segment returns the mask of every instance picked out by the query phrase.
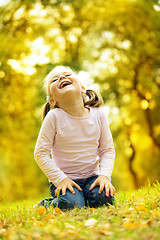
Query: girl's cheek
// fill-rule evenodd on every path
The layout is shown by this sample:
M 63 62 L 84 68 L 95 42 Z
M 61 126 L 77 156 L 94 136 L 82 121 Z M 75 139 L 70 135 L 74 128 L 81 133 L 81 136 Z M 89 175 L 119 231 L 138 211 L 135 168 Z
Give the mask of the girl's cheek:
M 56 91 L 55 87 L 52 85 L 50 87 L 50 92 L 52 96 L 53 96 Z

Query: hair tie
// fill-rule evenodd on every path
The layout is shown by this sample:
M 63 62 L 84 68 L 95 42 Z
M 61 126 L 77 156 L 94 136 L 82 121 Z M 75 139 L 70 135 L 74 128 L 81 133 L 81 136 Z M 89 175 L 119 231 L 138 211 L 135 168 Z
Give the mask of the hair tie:
M 49 104 L 50 103 L 49 99 L 49 95 L 48 97 L 47 95 L 46 100 Z
M 86 94 L 86 90 L 84 86 L 81 86 L 81 92 L 85 94 Z

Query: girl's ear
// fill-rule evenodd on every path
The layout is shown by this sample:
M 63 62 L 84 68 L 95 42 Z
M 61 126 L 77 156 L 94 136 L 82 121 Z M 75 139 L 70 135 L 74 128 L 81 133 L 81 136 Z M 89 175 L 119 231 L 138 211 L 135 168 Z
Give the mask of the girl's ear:
M 50 104 L 54 107 L 56 105 L 56 101 L 52 99 L 52 101 L 50 98 Z
M 85 94 L 86 94 L 86 90 L 84 86 L 81 86 L 81 92 Z

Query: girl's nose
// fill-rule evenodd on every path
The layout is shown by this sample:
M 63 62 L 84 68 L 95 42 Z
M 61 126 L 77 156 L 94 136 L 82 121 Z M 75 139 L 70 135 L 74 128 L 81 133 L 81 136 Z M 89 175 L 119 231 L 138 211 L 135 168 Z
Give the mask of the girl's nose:
M 62 74 L 59 76 L 59 80 L 63 79 L 64 78 L 66 77 Z

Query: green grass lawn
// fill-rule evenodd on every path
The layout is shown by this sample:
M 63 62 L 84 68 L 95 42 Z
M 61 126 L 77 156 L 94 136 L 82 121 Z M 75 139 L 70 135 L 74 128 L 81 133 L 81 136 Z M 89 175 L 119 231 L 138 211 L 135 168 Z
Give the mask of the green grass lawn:
M 13 203 L 1 203 L 0 208 L 0 239 L 19 240 L 23 240 L 27 239 L 32 240 L 39 240 L 43 239 L 47 240 L 54 239 L 75 239 L 94 240 L 107 239 L 109 240 L 114 239 L 127 240 L 134 239 L 149 240 L 151 239 L 160 240 L 160 184 L 158 183 L 151 187 L 150 185 L 137 191 L 129 193 L 124 193 L 120 192 L 116 194 L 116 202 L 114 206 L 96 208 L 76 209 L 69 211 L 62 212 L 60 209 L 56 208 L 57 209 L 50 208 L 46 210 L 44 207 L 36 208 L 31 207 L 35 204 L 35 201 L 24 201 Z

